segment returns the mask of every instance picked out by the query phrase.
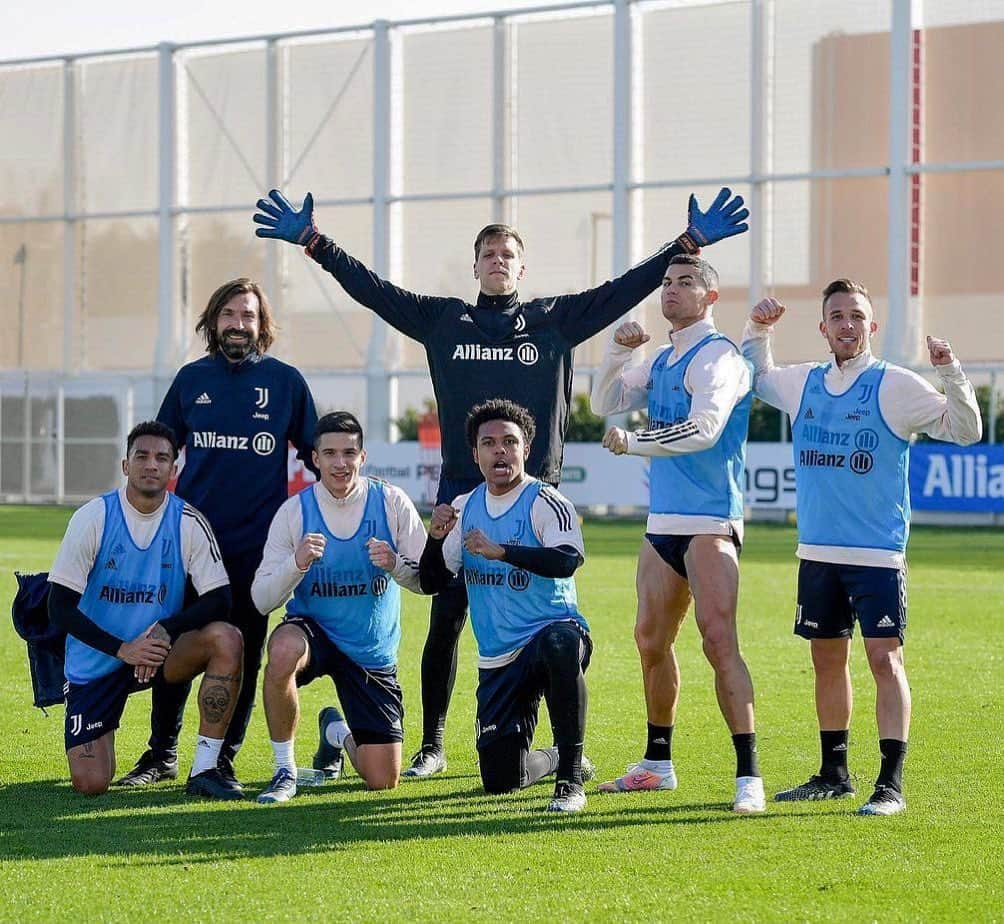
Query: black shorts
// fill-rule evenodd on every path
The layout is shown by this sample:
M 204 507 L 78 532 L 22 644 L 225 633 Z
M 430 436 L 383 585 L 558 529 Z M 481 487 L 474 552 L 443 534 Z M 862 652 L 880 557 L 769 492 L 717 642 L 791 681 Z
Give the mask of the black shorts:
M 318 624 L 308 617 L 294 616 L 285 618 L 283 625 L 294 625 L 304 632 L 307 639 L 310 655 L 309 665 L 296 676 L 297 687 L 305 686 L 321 676 L 329 676 L 333 679 L 341 708 L 357 745 L 403 742 L 403 719 L 404 713 L 402 692 L 397 680 L 396 667 L 384 669 L 368 669 L 360 666 L 336 646 Z
M 541 667 L 540 636 L 552 626 L 547 626 L 535 635 L 513 662 L 501 667 L 480 669 L 477 691 L 476 748 L 480 750 L 491 745 L 495 740 L 511 735 L 520 736 L 524 749 L 530 749 L 538 718 L 539 705 L 544 692 L 545 677 Z M 578 623 L 568 620 L 557 624 L 579 634 L 583 643 L 580 647 L 581 666 L 584 673 L 590 661 L 593 646 L 589 635 Z
M 808 639 L 849 638 L 853 636 L 854 622 L 858 622 L 863 638 L 898 638 L 903 643 L 907 619 L 907 598 L 905 574 L 901 569 L 837 564 L 802 560 L 799 564 L 797 602 L 794 633 Z
M 68 681 L 64 684 L 65 706 L 65 721 L 64 738 L 66 751 L 99 738 L 119 727 L 128 696 L 132 693 L 157 687 L 170 686 L 163 678 L 162 668 L 158 669 L 151 681 L 142 684 L 136 679 L 133 665 L 124 664 L 108 674 L 91 681 L 79 684 Z
M 688 579 L 685 561 L 685 556 L 694 535 L 678 535 L 656 534 L 645 532 L 645 538 L 664 561 L 684 579 Z M 729 536 L 736 548 L 739 555 L 742 550 L 742 542 L 734 529 L 732 529 Z

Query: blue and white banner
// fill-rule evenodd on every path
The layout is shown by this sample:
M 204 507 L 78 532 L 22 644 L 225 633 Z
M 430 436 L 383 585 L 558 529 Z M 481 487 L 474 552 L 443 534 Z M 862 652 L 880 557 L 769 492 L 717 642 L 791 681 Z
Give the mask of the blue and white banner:
M 912 506 L 915 510 L 1004 513 L 1004 445 L 992 445 L 982 444 L 965 448 L 943 443 L 925 443 L 912 446 L 910 453 L 910 486 Z

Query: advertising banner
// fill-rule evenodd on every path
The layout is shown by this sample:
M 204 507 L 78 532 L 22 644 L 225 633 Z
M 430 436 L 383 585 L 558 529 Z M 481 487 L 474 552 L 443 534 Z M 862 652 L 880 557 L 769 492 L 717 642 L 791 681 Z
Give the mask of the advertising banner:
M 915 510 L 957 512 L 1004 512 L 1004 446 L 982 445 L 964 448 L 942 443 L 926 443 L 913 446 L 910 453 L 910 482 L 912 506 Z M 567 444 L 560 490 L 579 507 L 605 506 L 647 508 L 649 460 L 636 456 L 614 456 L 597 444 Z M 432 504 L 438 483 L 440 464 L 439 451 L 411 442 L 367 443 L 368 458 L 364 473 L 393 482 L 403 488 L 418 504 Z M 751 508 L 795 509 L 795 477 L 791 443 L 750 443 L 747 448 L 744 503 Z M 314 479 L 289 450 L 290 493 Z

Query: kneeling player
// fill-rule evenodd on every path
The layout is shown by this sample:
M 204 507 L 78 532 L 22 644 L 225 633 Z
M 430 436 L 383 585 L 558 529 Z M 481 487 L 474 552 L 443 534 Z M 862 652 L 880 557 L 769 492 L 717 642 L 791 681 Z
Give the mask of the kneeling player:
M 583 745 L 587 697 L 584 676 L 592 650 L 586 622 L 577 609 L 573 574 L 583 561 L 583 540 L 574 507 L 557 490 L 526 474 L 525 464 L 536 427 L 527 409 L 507 400 L 493 399 L 473 408 L 466 421 L 467 438 L 486 483 L 434 510 L 421 568 L 423 590 L 433 594 L 463 568 L 479 655 L 479 681 L 477 693 L 477 742 L 483 786 L 490 794 L 519 790 L 554 772 L 557 780 L 549 811 L 579 812 L 586 806 L 583 778 Z M 547 700 L 555 747 L 531 750 L 541 696 Z
M 285 619 L 269 638 L 263 697 L 275 762 L 275 777 L 257 799 L 262 803 L 285 802 L 296 794 L 295 732 L 299 721 L 298 688 L 325 674 L 333 678 L 345 718 L 333 707 L 324 708 L 319 716 L 321 740 L 313 765 L 335 780 L 341 768 L 343 747 L 370 790 L 396 787 L 401 765 L 403 702 L 395 671 L 400 635 L 400 584 L 418 593 L 420 589 L 417 562 L 425 541 L 425 531 L 414 505 L 401 489 L 360 475 L 365 459 L 362 427 L 349 412 L 336 412 L 320 418 L 315 429 L 313 459 L 322 479 L 286 502 L 272 520 L 262 562 L 252 585 L 252 599 L 264 615 L 288 601 Z
M 238 799 L 242 796 L 216 771 L 217 759 L 240 687 L 243 644 L 239 630 L 225 622 L 230 608 L 230 589 L 215 537 L 201 514 L 166 490 L 175 471 L 178 448 L 173 432 L 161 423 L 150 422 L 138 424 L 129 435 L 123 468 L 127 486 L 86 503 L 72 516 L 51 572 L 50 618 L 67 631 L 65 748 L 74 789 L 83 794 L 104 794 L 115 772 L 114 736 L 130 693 L 153 686 L 186 683 L 199 674 L 204 675 L 199 694 L 200 728 L 192 770 L 185 789 L 189 794 L 219 799 Z M 190 578 L 199 598 L 183 609 L 186 578 Z

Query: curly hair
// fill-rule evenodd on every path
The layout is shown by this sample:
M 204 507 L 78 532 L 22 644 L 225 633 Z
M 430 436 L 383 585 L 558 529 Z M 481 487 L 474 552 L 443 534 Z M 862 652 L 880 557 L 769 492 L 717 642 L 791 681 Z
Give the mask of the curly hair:
M 530 412 L 524 407 L 508 399 L 494 398 L 473 407 L 466 418 L 465 428 L 468 442 L 471 448 L 475 448 L 477 444 L 478 431 L 483 424 L 489 421 L 500 420 L 510 422 L 519 427 L 528 447 L 535 437 L 535 422 Z

